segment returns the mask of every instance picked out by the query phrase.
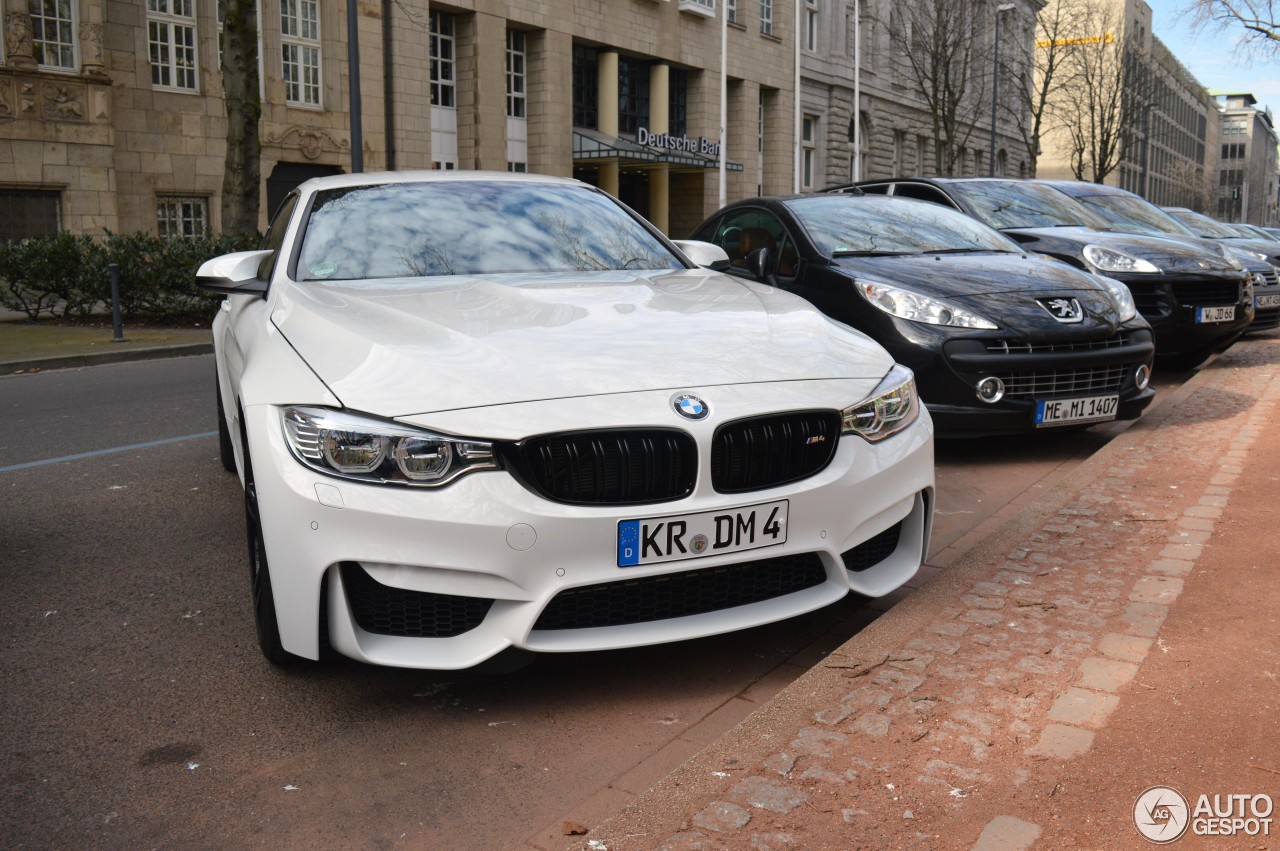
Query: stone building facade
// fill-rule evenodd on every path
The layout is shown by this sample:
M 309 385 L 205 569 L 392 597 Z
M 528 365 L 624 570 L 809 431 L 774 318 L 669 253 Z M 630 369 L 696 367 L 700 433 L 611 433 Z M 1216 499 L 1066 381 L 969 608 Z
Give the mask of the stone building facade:
M 584 178 L 615 193 L 673 235 L 683 236 L 715 208 L 719 195 L 720 25 L 716 0 L 456 0 L 449 5 L 421 0 L 358 0 L 364 167 L 368 170 L 442 168 L 529 171 Z M 226 123 L 219 66 L 219 25 L 216 0 L 5 0 L 3 61 L 0 65 L 0 238 L 10 239 L 62 230 L 85 233 L 146 231 L 180 235 L 219 226 Z M 262 225 L 277 200 L 305 177 L 349 171 L 352 153 L 345 3 L 316 0 L 259 0 L 259 47 L 262 82 Z M 794 3 L 806 0 L 728 0 L 727 198 L 791 190 L 794 171 Z
M 1117 51 L 1117 69 L 1127 61 L 1136 71 L 1123 78 L 1119 121 L 1127 141 L 1118 164 L 1102 182 L 1131 191 L 1161 206 L 1186 206 L 1207 212 L 1212 200 L 1218 128 L 1214 98 L 1152 32 L 1152 9 L 1144 0 L 1111 0 L 1092 7 L 1102 9 L 1086 19 L 1109 26 L 1106 32 L 1093 32 L 1085 35 L 1101 39 L 1105 49 Z M 1050 103 L 1050 112 L 1058 126 L 1046 136 L 1037 176 L 1053 179 L 1074 179 L 1062 123 L 1087 119 L 1069 114 L 1060 104 Z
M 1214 206 L 1210 214 L 1223 221 L 1248 223 L 1274 227 L 1280 220 L 1277 214 L 1277 135 L 1270 111 L 1258 108 L 1254 97 L 1249 93 L 1222 94 L 1219 98 L 1218 122 L 1220 127 L 1219 154 L 1214 191 Z
M 861 179 L 897 176 L 934 176 L 938 172 L 931 112 L 916 79 L 902 56 L 904 35 L 894 31 L 909 26 L 896 0 L 806 0 L 806 25 L 801 34 L 802 187 L 817 189 L 854 180 L 854 81 L 855 31 L 860 41 L 860 102 L 856 111 L 860 119 Z M 1030 168 L 1017 124 L 1025 118 L 1016 87 L 1027 83 L 1037 13 L 1044 0 L 1021 0 L 1005 4 L 978 2 L 971 6 L 979 23 L 968 94 L 961 112 L 965 119 L 951 176 L 987 176 L 991 171 L 991 72 L 998 62 L 994 50 L 996 14 L 1001 15 L 999 100 L 995 112 L 995 174 L 1002 176 L 1025 176 Z M 813 166 L 805 168 L 805 150 Z

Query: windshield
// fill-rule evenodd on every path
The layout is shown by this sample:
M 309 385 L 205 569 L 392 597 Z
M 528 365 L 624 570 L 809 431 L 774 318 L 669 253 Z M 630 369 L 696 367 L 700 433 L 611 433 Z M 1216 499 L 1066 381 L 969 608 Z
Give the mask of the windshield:
M 1190 230 L 1154 205 L 1137 197 L 1115 194 L 1098 194 L 1094 195 L 1072 195 L 1074 199 L 1080 202 L 1105 221 L 1110 228 L 1128 233 L 1187 236 L 1192 234 Z
M 1052 188 L 1033 183 L 997 181 L 958 181 L 950 185 L 950 191 L 963 197 L 974 210 L 976 215 L 988 225 L 1000 230 L 1022 228 L 1065 227 L 1089 227 L 1105 229 L 1107 224 L 1077 201 Z
M 296 274 L 297 280 L 352 280 L 377 278 L 621 270 L 681 269 L 685 267 L 662 242 L 607 195 L 584 186 L 530 182 L 447 181 L 395 183 L 328 190 L 317 192 L 305 228 Z
M 829 257 L 868 255 L 973 252 L 1021 252 L 1016 243 L 968 216 L 930 202 L 869 196 L 823 195 L 790 200 L 785 203 L 808 233 L 822 253 Z
M 1214 239 L 1238 238 L 1236 234 L 1225 226 L 1207 217 L 1189 210 L 1169 210 L 1170 215 L 1186 226 L 1197 236 Z

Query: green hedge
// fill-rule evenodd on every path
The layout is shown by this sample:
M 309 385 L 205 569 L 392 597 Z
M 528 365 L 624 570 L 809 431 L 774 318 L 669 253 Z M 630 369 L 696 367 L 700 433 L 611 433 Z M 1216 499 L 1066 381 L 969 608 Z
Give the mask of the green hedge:
M 198 291 L 193 284 L 200 263 L 225 253 L 257 248 L 261 237 L 250 235 L 237 237 L 210 234 L 192 239 L 164 238 L 144 233 L 118 235 L 109 232 L 103 241 L 67 233 L 0 246 L 0 304 L 11 310 L 23 312 L 31 319 L 47 316 L 66 318 L 87 316 L 103 305 L 110 306 L 110 284 L 106 265 L 112 261 L 120 266 L 120 298 L 123 315 L 135 321 L 185 320 L 212 316 L 217 307 L 217 300 Z

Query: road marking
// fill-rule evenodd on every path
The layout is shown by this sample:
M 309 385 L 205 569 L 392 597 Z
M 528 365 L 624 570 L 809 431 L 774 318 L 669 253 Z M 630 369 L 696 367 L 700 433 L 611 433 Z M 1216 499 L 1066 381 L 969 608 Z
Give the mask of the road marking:
M 144 449 L 169 444 L 212 437 L 218 435 L 217 431 L 205 432 L 129 445 L 80 453 L 48 459 L 0 467 L 1 473 L 65 462 L 134 450 Z

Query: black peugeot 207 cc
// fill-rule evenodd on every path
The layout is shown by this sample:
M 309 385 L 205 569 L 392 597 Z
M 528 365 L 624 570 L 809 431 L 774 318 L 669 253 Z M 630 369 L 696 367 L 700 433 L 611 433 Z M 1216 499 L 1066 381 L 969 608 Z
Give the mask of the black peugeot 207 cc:
M 1150 326 L 1139 315 L 1125 285 L 1025 251 L 1015 242 L 968 216 L 924 201 L 844 194 L 754 198 L 726 206 L 703 223 L 693 237 L 722 246 L 730 257 L 730 273 L 763 281 L 803 296 L 832 317 L 865 332 L 916 373 L 919 390 L 942 436 L 975 436 L 1136 418 L 1155 394 L 1148 386 L 1155 347 Z

